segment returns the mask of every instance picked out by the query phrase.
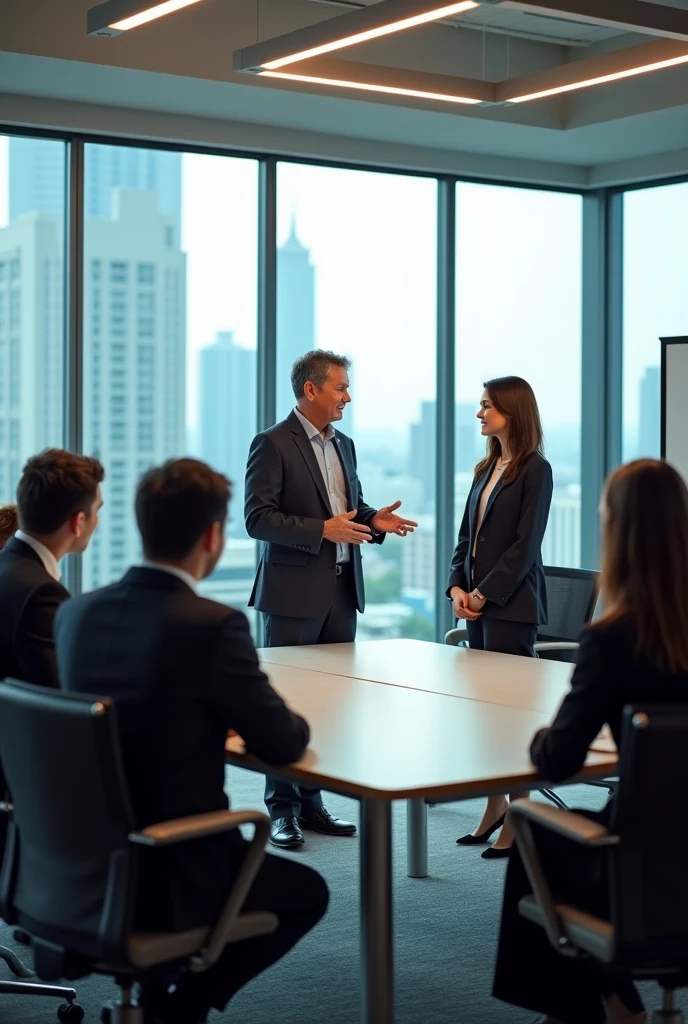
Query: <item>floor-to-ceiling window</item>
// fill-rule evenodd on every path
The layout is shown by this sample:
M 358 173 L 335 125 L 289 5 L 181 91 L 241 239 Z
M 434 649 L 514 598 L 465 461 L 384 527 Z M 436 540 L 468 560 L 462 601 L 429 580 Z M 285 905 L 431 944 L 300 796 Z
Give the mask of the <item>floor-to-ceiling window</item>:
M 86 144 L 85 151 L 83 450 L 100 455 L 107 471 L 101 524 L 84 559 L 84 588 L 91 589 L 118 577 L 141 554 L 132 510 L 136 481 L 148 467 L 170 457 L 193 454 L 229 476 L 234 485 L 226 551 L 213 576 L 200 589 L 209 597 L 245 608 L 255 570 L 255 544 L 247 537 L 243 523 L 243 482 L 246 458 L 256 421 L 257 165 L 255 161 L 151 149 Z
M 686 251 L 686 234 L 688 230 L 688 183 L 627 192 L 624 196 L 623 297 L 623 419 L 622 448 L 624 461 L 640 456 L 660 457 L 660 337 L 688 334 L 688 307 L 685 294 L 688 271 L 688 255 Z
M 63 445 L 64 430 L 64 344 L 66 144 L 61 140 L 0 135 L 0 502 L 12 501 L 25 458 L 46 447 Z
M 532 385 L 538 402 L 545 434 L 545 453 L 552 465 L 555 487 L 549 523 L 542 550 L 546 565 L 580 566 L 580 498 L 582 218 L 582 201 L 579 195 L 459 182 L 457 186 L 456 365 L 456 519 L 459 523 L 473 476 L 473 468 L 486 449 L 476 417 L 484 380 L 513 374 L 524 378 Z
M 293 360 L 312 348 L 330 349 L 350 357 L 351 401 L 341 426 L 355 441 L 365 501 L 378 507 L 401 499 L 401 513 L 421 523 L 417 532 L 407 538 L 387 537 L 383 545 L 364 548 L 367 608 L 359 623 L 359 639 L 401 636 L 432 639 L 434 618 L 436 317 L 436 183 L 434 179 L 282 163 L 278 167 L 277 326 L 277 416 L 282 419 L 295 404 L 288 379 Z

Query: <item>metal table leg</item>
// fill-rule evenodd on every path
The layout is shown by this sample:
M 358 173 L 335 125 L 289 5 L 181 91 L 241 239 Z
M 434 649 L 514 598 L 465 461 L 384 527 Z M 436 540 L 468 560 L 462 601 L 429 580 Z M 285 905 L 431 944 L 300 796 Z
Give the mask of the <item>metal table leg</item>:
M 361 874 L 361 942 L 362 1024 L 394 1024 L 394 993 L 391 852 L 391 801 L 365 798 L 361 800 L 360 832 L 361 836 L 360 868 Z
M 407 799 L 407 876 L 414 878 L 424 878 L 428 876 L 428 845 L 427 822 L 427 805 L 424 799 Z

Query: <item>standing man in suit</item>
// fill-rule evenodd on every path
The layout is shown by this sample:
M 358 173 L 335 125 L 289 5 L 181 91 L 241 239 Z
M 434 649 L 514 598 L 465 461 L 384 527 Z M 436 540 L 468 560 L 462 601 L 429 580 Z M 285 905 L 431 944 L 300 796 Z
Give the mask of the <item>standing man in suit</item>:
M 249 604 L 264 613 L 266 643 L 269 647 L 350 642 L 355 640 L 357 612 L 364 611 L 364 583 L 360 548 L 363 543 L 382 543 L 387 532 L 405 536 L 418 525 L 395 514 L 401 502 L 376 510 L 365 503 L 357 474 L 355 449 L 351 439 L 331 426 L 342 419 L 349 396 L 348 359 L 328 351 L 315 350 L 296 360 L 290 377 L 297 405 L 288 418 L 256 436 L 249 452 L 245 492 L 245 518 L 248 535 L 265 543 Z M 333 817 L 323 805 L 321 791 L 266 778 L 265 801 L 273 823 L 270 842 L 277 847 L 294 849 L 304 845 L 303 827 L 331 836 L 355 835 L 355 824 Z
M 27 461 L 17 488 L 17 511 L 19 528 L 0 552 L 0 678 L 11 677 L 46 686 L 58 686 L 58 681 L 53 633 L 53 624 L 57 609 L 70 595 L 60 581 L 59 561 L 68 553 L 79 553 L 85 550 L 98 523 L 98 514 L 102 501 L 100 485 L 104 477 L 103 467 L 98 460 L 59 449 L 47 449 Z
M 276 765 L 300 759 L 310 738 L 307 722 L 288 708 L 261 671 L 246 617 L 239 611 L 199 596 L 196 583 L 211 574 L 223 551 L 230 487 L 228 480 L 201 461 L 179 458 L 149 471 L 138 484 L 135 507 L 144 553 L 144 564 L 130 569 L 119 583 L 78 597 L 61 607 L 56 622 L 57 655 L 63 689 L 107 695 L 116 702 L 125 771 L 138 829 L 167 820 L 229 808 L 225 791 L 225 746 L 228 729 L 237 730 L 251 753 Z M 329 899 L 326 885 L 317 872 L 279 857 L 267 856 L 242 909 L 274 912 L 280 921 L 276 933 L 231 945 L 211 970 L 181 978 L 174 993 L 145 991 L 146 1020 L 153 1024 L 199 1024 L 213 1007 L 221 1010 L 236 991 L 293 947 L 323 916 Z M 183 931 L 215 922 L 244 855 L 245 843 L 237 830 L 149 853 L 142 862 L 136 924 L 143 929 Z

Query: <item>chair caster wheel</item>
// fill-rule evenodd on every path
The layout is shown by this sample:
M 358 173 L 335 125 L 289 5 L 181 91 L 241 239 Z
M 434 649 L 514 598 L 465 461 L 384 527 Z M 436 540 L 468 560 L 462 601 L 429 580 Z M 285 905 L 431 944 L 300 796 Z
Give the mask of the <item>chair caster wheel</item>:
M 112 1009 L 111 1005 L 104 1005 L 101 1011 L 101 1020 L 102 1024 L 110 1024 L 112 1017 Z
M 81 1024 L 85 1016 L 85 1012 L 79 1004 L 73 1003 L 65 1003 L 60 1006 L 57 1011 L 57 1016 L 60 1024 Z

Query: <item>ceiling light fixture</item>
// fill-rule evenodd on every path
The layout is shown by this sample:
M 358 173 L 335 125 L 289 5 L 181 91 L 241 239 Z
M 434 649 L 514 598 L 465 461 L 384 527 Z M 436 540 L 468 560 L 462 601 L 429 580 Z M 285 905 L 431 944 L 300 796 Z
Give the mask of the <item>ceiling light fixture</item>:
M 478 0 L 463 0 L 453 3 L 442 3 L 437 0 L 382 0 L 382 2 L 333 18 L 235 52 L 234 57 L 234 70 L 259 74 L 365 42 L 463 13 L 479 6 Z
M 155 0 L 105 0 L 107 1 L 87 11 L 87 34 L 113 38 L 128 30 L 133 29 L 198 2 L 202 0 L 162 0 L 156 4 Z
M 611 74 L 550 88 L 524 95 L 512 97 L 506 102 L 513 103 L 521 103 L 552 96 L 632 77 L 654 71 L 672 67 L 688 63 L 688 53 L 678 57 L 633 68 Z
M 490 100 L 467 96 L 429 91 L 386 84 L 378 84 L 370 82 L 323 77 L 306 74 L 296 74 L 292 72 L 276 72 L 268 71 L 263 73 L 263 77 L 275 78 L 313 84 L 395 95 L 423 99 L 469 105 L 476 105 L 490 102 Z
M 665 69 L 688 64 L 688 49 L 685 43 L 664 39 L 642 44 L 564 65 L 530 75 L 501 82 L 496 85 L 496 99 L 498 103 L 516 104 L 564 94 Z

